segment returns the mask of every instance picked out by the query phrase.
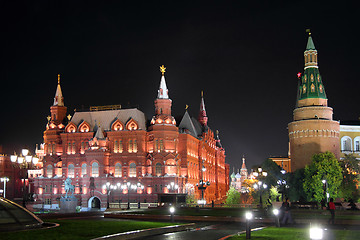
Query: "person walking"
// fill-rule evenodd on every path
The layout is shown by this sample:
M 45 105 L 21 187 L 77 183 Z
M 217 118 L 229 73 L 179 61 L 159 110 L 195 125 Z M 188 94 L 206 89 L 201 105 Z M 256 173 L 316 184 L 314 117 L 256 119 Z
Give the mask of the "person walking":
M 333 198 L 330 198 L 330 202 L 328 204 L 328 208 L 331 214 L 331 218 L 329 219 L 328 223 L 334 225 L 335 213 L 335 205 L 333 201 Z
M 290 210 L 290 205 L 289 200 L 287 197 L 286 199 L 283 203 L 281 207 L 281 210 L 284 212 L 281 224 L 284 225 L 288 223 L 291 224 L 293 224 L 293 222 Z

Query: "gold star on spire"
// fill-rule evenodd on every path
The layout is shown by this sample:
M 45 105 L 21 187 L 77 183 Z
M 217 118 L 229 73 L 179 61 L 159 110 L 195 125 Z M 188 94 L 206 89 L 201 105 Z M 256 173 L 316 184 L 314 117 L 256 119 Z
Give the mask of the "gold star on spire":
M 186 110 L 187 110 L 189 106 L 186 104 L 185 109 Z M 360 119 L 360 118 L 359 117 L 359 119 Z
M 311 33 L 310 29 L 306 29 L 306 32 L 310 34 L 308 35 L 311 35 Z
M 58 74 L 58 84 L 60 84 L 60 74 Z
M 162 74 L 163 76 L 166 70 L 166 67 L 163 65 L 161 66 L 160 67 L 160 71 Z

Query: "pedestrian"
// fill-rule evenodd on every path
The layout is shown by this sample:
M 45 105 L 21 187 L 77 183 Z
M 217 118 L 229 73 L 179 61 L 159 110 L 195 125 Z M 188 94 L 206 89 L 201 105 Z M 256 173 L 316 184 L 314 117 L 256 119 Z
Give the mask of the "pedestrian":
M 293 222 L 290 210 L 290 205 L 289 200 L 290 199 L 286 198 L 281 207 L 281 210 L 284 212 L 281 224 L 284 225 L 288 223 L 291 224 L 293 224 Z
M 330 225 L 330 223 L 334 225 L 335 213 L 335 205 L 333 201 L 333 198 L 330 198 L 330 202 L 328 204 L 328 208 L 331 214 L 331 217 L 328 222 Z

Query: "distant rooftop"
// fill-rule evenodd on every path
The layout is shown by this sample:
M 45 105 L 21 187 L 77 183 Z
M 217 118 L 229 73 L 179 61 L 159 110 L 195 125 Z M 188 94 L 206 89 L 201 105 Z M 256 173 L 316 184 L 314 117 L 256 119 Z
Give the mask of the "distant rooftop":
M 360 127 L 360 120 L 347 120 L 343 121 L 340 121 L 340 125 L 359 125 Z

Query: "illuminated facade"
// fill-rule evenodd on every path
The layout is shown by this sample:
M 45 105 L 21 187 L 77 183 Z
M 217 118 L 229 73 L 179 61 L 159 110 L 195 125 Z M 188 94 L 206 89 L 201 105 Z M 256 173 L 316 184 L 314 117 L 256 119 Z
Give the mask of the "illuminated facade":
M 147 126 L 144 113 L 137 109 L 121 109 L 121 106 L 113 106 L 91 107 L 89 111 L 75 112 L 73 116 L 68 115 L 61 90 L 59 78 L 53 106 L 50 107 L 51 116 L 48 117 L 48 123 L 44 132 L 44 142 L 36 152 L 43 157 L 43 176 L 34 179 L 38 201 L 43 202 L 45 208 L 58 208 L 59 199 L 64 193 L 64 180 L 69 177 L 75 187 L 75 196 L 79 199 L 79 203 L 83 208 L 106 207 L 108 189 L 102 187 L 108 182 L 113 186 L 109 195 L 110 202 L 146 202 L 157 202 L 157 194 L 164 193 L 192 193 L 199 199 L 200 192 L 195 185 L 202 179 L 211 183 L 205 192 L 205 199 L 209 201 L 220 199 L 225 196 L 229 186 L 229 166 L 225 162 L 225 150 L 221 145 L 219 137 L 208 127 L 204 101 L 202 95 L 198 120 L 190 117 L 187 110 L 178 126 L 171 112 L 172 101 L 169 97 L 164 74 L 165 68 L 161 67 L 162 74 L 157 97 L 154 102 L 155 108 L 155 114 Z M 132 184 L 140 183 L 142 187 L 127 190 L 126 186 L 128 182 Z M 204 165 L 206 171 L 200 171 Z

